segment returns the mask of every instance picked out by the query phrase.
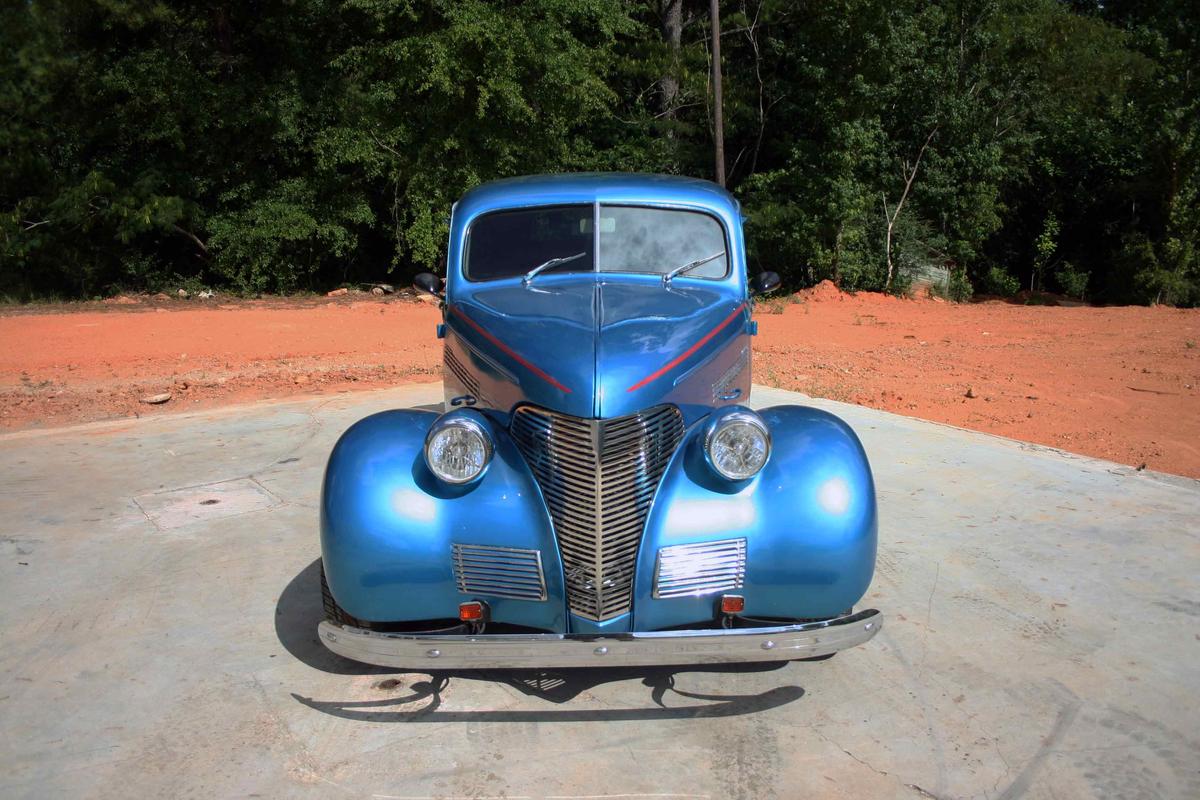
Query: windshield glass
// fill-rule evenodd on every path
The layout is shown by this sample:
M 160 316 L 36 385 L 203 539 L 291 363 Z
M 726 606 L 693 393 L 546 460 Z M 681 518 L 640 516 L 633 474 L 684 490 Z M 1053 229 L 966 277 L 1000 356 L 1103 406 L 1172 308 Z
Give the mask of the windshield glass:
M 472 280 L 486 280 L 523 275 L 550 260 L 585 253 L 583 257 L 562 265 L 557 271 L 594 271 L 593 205 L 573 205 L 514 210 L 490 213 L 474 221 L 470 228 L 465 266 L 467 277 Z
M 664 274 L 698 259 L 703 259 L 726 250 L 723 229 L 718 221 L 706 213 L 680 210 L 626 206 L 618 207 L 602 206 L 600 210 L 600 272 L 635 272 Z M 687 272 L 692 277 L 719 278 L 726 274 L 727 257 L 720 257 Z
M 582 257 L 554 266 L 553 272 L 589 272 L 597 270 L 594 227 L 595 207 L 591 204 L 533 208 L 489 213 L 475 220 L 470 228 L 463 268 L 468 279 L 477 281 L 522 276 L 549 261 L 585 253 Z M 724 230 L 715 217 L 698 211 L 631 206 L 600 206 L 599 271 L 666 274 L 680 266 L 726 250 Z M 726 276 L 728 269 L 728 254 L 690 270 L 687 276 L 713 279 Z

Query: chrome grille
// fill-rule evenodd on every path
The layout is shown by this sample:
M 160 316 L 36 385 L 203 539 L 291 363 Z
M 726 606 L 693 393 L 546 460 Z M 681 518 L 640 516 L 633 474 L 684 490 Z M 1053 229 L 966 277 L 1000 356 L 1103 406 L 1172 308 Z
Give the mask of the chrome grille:
M 538 550 L 452 543 L 452 559 L 458 592 L 516 599 L 539 600 L 547 599 L 540 555 Z
M 546 499 L 563 559 L 568 605 L 573 614 L 595 620 L 606 620 L 629 611 L 639 543 L 656 487 L 685 431 L 681 415 L 675 407 L 663 405 L 625 417 L 607 420 L 582 419 L 528 406 L 514 412 L 511 430 L 516 442 L 531 467 Z
M 659 552 L 656 562 L 653 597 L 660 598 L 701 595 L 732 589 L 738 589 L 743 586 L 746 558 L 746 538 L 739 538 L 717 541 L 664 547 Z

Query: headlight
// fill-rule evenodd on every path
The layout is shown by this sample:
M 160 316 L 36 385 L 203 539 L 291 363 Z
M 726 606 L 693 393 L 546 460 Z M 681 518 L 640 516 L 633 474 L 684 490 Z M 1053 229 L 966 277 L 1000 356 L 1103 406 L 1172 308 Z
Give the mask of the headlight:
M 711 423 L 704 442 L 705 454 L 709 463 L 718 474 L 730 480 L 742 480 L 750 478 L 757 474 L 765 464 L 770 454 L 770 437 L 766 427 L 759 416 L 746 409 L 737 409 L 724 412 Z
M 493 449 L 490 437 L 481 423 L 467 416 L 447 416 L 436 421 L 426 437 L 424 452 L 427 466 L 439 479 L 452 484 L 465 484 L 477 478 L 484 470 L 492 457 Z

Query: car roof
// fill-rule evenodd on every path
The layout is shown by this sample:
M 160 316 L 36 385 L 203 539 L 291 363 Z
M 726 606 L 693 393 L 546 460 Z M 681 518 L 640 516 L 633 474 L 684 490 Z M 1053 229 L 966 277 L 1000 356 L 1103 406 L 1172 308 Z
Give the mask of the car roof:
M 565 173 L 525 176 L 498 180 L 483 184 L 466 192 L 456 205 L 458 211 L 470 217 L 493 210 L 520 206 L 598 202 L 623 203 L 682 204 L 709 208 L 723 212 L 736 220 L 740 215 L 739 204 L 731 194 L 713 182 L 692 177 L 634 173 Z

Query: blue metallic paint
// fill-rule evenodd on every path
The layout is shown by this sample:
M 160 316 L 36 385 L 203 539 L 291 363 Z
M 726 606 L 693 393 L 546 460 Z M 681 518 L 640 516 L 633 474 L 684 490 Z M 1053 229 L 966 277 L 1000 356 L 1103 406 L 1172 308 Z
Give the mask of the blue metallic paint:
M 708 181 L 671 176 L 620 174 L 562 174 L 524 177 L 490 182 L 469 191 L 455 204 L 452 215 L 447 276 L 447 293 L 458 297 L 468 282 L 463 275 L 461 259 L 468 229 L 476 217 L 489 212 L 520 207 L 600 203 L 618 205 L 639 205 L 681 208 L 702 211 L 716 216 L 723 225 L 728 239 L 732 278 L 743 292 L 746 284 L 744 250 L 739 203 L 727 191 Z
M 749 346 L 748 308 L 672 371 L 637 389 L 631 388 L 717 329 L 745 301 L 723 285 L 707 286 L 699 280 L 687 286 L 681 278 L 666 290 L 657 276 L 640 275 L 602 276 L 589 273 L 541 277 L 536 286 L 524 288 L 517 279 L 473 285 L 469 296 L 452 300 L 458 312 L 446 316 L 450 334 L 479 369 L 480 393 L 490 407 L 509 413 L 518 403 L 529 403 L 584 418 L 612 418 L 666 402 L 680 406 L 688 423 L 709 412 L 716 403 L 712 387 Z M 459 314 L 464 315 L 523 359 L 547 373 L 570 391 L 564 392 L 491 342 Z M 745 398 L 750 393 L 749 361 L 733 383 Z M 462 386 L 447 387 L 447 396 L 456 396 Z
M 604 284 L 601 294 L 601 312 L 597 341 L 597 416 L 605 418 L 623 416 L 665 402 L 679 406 L 687 423 L 711 410 L 715 403 L 712 386 L 750 343 L 746 326 L 750 313 L 744 297 L 731 293 L 728 286 L 699 281 L 686 284 L 679 278 L 666 290 L 656 276 L 622 276 Z M 666 364 L 679 357 L 716 330 L 715 335 L 672 370 L 643 385 L 639 384 Z M 748 397 L 750 372 L 747 367 L 738 382 Z M 720 327 L 740 305 L 744 310 L 730 324 Z
M 576 416 L 592 417 L 595 373 L 593 346 L 595 291 L 591 276 L 545 276 L 535 286 L 522 287 L 519 278 L 472 285 L 473 291 L 453 296 L 452 307 L 459 312 L 446 315 L 449 332 L 468 348 L 493 360 L 503 371 L 488 369 L 481 384 L 482 393 L 501 411 L 510 412 L 518 402 L 529 402 Z M 492 343 L 460 315 L 464 315 L 533 366 L 549 375 L 569 391 L 561 390 Z
M 876 543 L 876 504 L 869 464 L 855 434 L 836 417 L 811 408 L 780 406 L 760 412 L 773 436 L 773 453 L 762 473 L 734 485 L 716 476 L 704 460 L 698 435 L 709 412 L 750 396 L 749 339 L 754 331 L 748 308 L 717 330 L 748 297 L 740 211 L 730 194 L 708 182 L 658 176 L 572 175 L 503 180 L 469 191 L 454 208 L 448 266 L 445 344 L 478 384 L 479 406 L 495 439 L 496 454 L 484 478 L 462 490 L 441 485 L 426 469 L 421 448 L 435 414 L 396 410 L 366 418 L 346 432 L 330 457 L 322 502 L 322 550 L 331 591 L 346 612 L 365 620 L 394 621 L 453 617 L 463 597 L 456 590 L 450 564 L 450 542 L 541 549 L 549 601 L 537 602 L 487 598 L 495 621 L 580 633 L 651 630 L 712 620 L 714 597 L 652 599 L 654 561 L 662 545 L 747 536 L 746 615 L 785 618 L 832 617 L 859 601 L 872 577 Z M 560 556 L 540 489 L 506 431 L 510 411 L 523 402 L 582 417 L 618 417 L 665 402 L 678 405 L 690 430 L 664 476 L 647 523 L 637 566 L 633 613 L 600 623 L 567 615 Z M 669 206 L 707 211 L 723 222 L 729 242 L 731 273 L 719 280 L 680 276 L 666 289 L 658 275 L 547 272 L 525 288 L 518 278 L 472 283 L 461 274 L 461 256 L 471 221 L 482 213 L 510 207 L 595 202 Z M 664 375 L 630 392 L 631 388 L 714 332 L 711 338 Z M 468 388 L 447 369 L 446 401 Z M 534 370 L 543 371 L 569 392 L 556 387 Z M 730 398 L 715 397 L 723 381 Z M 462 320 L 455 308 L 485 332 Z
M 628 388 L 687 349 L 749 297 L 740 206 L 728 192 L 707 181 L 652 175 L 577 174 L 526 177 L 492 182 L 468 192 L 453 208 L 446 281 L 447 299 L 517 353 L 571 390 L 563 393 L 492 346 L 453 314 L 446 317 L 450 332 L 494 357 L 516 377 L 516 386 L 485 382 L 483 393 L 502 411 L 509 412 L 521 401 L 580 417 L 614 417 L 666 402 L 678 404 L 689 423 L 712 408 L 711 378 L 721 375 L 748 345 L 749 311 L 743 324 L 730 326 L 679 367 L 680 371 L 694 370 L 694 380 L 675 386 L 673 374 L 632 393 Z M 722 280 L 680 275 L 665 289 L 659 275 L 620 273 L 544 273 L 526 288 L 519 277 L 479 282 L 467 280 L 461 269 L 471 223 L 481 215 L 502 209 L 574 203 L 630 204 L 698 210 L 716 217 L 726 232 L 730 271 Z M 739 381 L 748 397 L 750 376 L 748 368 Z
M 462 410 L 451 413 L 475 415 L 492 433 L 496 453 L 481 479 L 460 488 L 444 484 L 430 473 L 422 456 L 425 437 L 437 414 L 406 409 L 367 416 L 346 431 L 335 446 L 326 471 L 321 503 L 321 538 L 323 562 L 331 592 L 347 614 L 372 622 L 457 618 L 459 602 L 486 598 L 496 620 L 550 630 L 565 631 L 564 587 L 561 562 L 542 495 L 525 462 L 503 429 L 488 415 Z M 450 560 L 452 542 L 541 550 L 548 601 L 474 597 L 457 592 Z
M 746 617 L 798 619 L 832 617 L 853 606 L 865 593 L 874 569 L 877 535 L 876 502 L 872 475 L 862 446 L 852 430 L 836 416 L 809 407 L 775 406 L 759 412 L 772 436 L 772 453 L 761 473 L 748 481 L 731 482 L 717 476 L 703 456 L 703 423 L 692 427 L 665 473 L 647 523 L 639 553 L 634 604 L 634 630 L 652 630 L 712 620 L 715 597 L 654 599 L 652 595 L 655 558 L 663 546 L 746 537 L 748 550 L 745 584 Z

